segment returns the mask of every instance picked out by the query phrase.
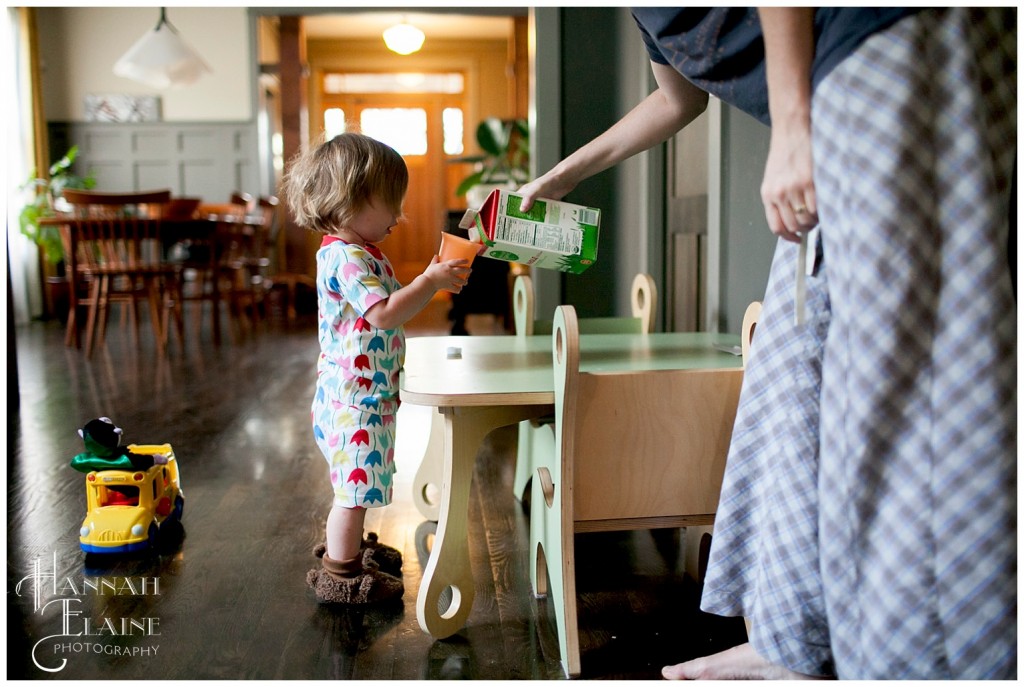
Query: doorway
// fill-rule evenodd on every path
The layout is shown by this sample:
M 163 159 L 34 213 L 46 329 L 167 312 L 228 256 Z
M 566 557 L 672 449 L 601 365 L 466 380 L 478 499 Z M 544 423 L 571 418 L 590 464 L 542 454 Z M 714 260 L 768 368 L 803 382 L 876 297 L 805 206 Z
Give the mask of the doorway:
M 426 152 L 401 151 L 410 169 L 410 189 L 404 208 L 407 219 L 382 246 L 404 284 L 420 273 L 436 250 L 449 217 L 466 208 L 466 201 L 452 192 L 472 170 L 472 165 L 454 159 L 479 154 L 474 131 L 483 118 L 524 119 L 529 115 L 528 8 L 451 8 L 405 12 L 334 8 L 321 10 L 307 9 L 301 17 L 282 15 L 272 9 L 250 9 L 258 18 L 260 71 L 271 74 L 281 89 L 281 151 L 274 156 L 283 163 L 329 128 L 326 116 L 368 134 L 390 143 L 389 137 L 374 128 L 376 119 L 416 119 L 417 124 L 392 127 L 403 139 L 406 128 L 418 130 L 426 141 Z M 294 227 L 284 212 L 282 228 L 289 245 L 286 255 L 289 271 L 312 275 L 316 267 L 310 259 L 317 249 L 316 238 Z M 383 29 L 404 19 L 422 29 L 427 37 L 422 49 L 410 55 L 397 55 L 386 48 L 381 37 Z M 382 89 L 379 82 L 404 80 L 411 74 L 448 78 L 461 73 L 462 88 L 455 92 L 442 89 Z M 334 90 L 324 87 L 326 75 L 369 75 L 377 85 Z M 440 312 L 441 333 L 447 329 L 446 316 L 450 301 L 445 293 L 431 308 Z M 461 140 L 461 151 L 451 142 Z
M 437 250 L 440 232 L 445 229 L 453 197 L 452 183 L 446 169 L 452 158 L 464 151 L 464 111 L 463 75 L 458 73 L 430 74 L 406 74 L 402 80 L 422 89 L 430 88 L 433 83 L 447 83 L 451 93 L 426 92 L 390 93 L 380 91 L 398 75 L 390 74 L 326 74 L 324 80 L 320 122 L 328 138 L 346 131 L 358 131 L 390 145 L 403 156 L 409 171 L 409 186 L 403 207 L 404 214 L 396 231 L 383 247 L 401 283 L 408 284 L 423 270 Z M 332 82 L 348 82 L 354 84 L 354 89 L 330 88 Z

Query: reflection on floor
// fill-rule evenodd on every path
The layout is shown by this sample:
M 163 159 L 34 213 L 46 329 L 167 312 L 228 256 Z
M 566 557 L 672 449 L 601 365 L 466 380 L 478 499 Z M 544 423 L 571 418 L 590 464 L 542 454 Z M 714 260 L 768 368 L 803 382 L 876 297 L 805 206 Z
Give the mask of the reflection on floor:
M 342 610 L 319 606 L 303 582 L 315 561 L 310 551 L 321 539 L 330 496 L 326 467 L 312 440 L 309 419 L 317 347 L 314 321 L 308 316 L 290 330 L 277 320 L 246 344 L 212 347 L 204 337 L 160 360 L 145 342 L 138 351 L 115 325 L 91 360 L 62 344 L 63 330 L 53 321 L 17 327 L 18 403 L 8 412 L 8 678 L 107 679 L 556 679 L 562 677 L 552 616 L 544 601 L 531 596 L 527 563 L 528 519 L 510 492 L 516 433 L 511 427 L 491 433 L 478 456 L 468 517 L 476 600 L 466 627 L 449 639 L 436 641 L 418 629 L 414 604 L 436 526 L 421 517 L 411 502 L 411 483 L 422 449 L 426 410 L 405 404 L 399 422 L 395 503 L 370 512 L 367 526 L 404 553 L 405 597 L 398 607 Z M 683 577 L 681 530 L 580 535 L 577 546 L 583 677 L 599 679 L 657 679 L 661 666 L 743 642 L 743 621 L 706 616 L 697 610 L 698 587 Z M 108 416 L 124 429 L 124 443 L 172 443 L 178 458 L 185 497 L 184 537 L 165 541 L 156 555 L 134 555 L 108 561 L 80 553 L 77 536 L 85 510 L 84 478 L 67 464 L 83 448 L 76 429 L 97 416 Z M 411 335 L 444 329 L 443 302 Z

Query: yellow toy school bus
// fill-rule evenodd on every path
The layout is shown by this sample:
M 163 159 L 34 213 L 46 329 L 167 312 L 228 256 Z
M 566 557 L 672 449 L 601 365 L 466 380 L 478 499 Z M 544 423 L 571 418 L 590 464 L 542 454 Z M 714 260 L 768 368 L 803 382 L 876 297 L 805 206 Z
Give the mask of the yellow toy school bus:
M 180 522 L 184 504 L 176 459 L 171 444 L 132 445 L 128 447 L 133 453 L 153 455 L 156 463 L 146 470 L 109 470 L 91 471 L 86 476 L 87 512 L 80 531 L 80 546 L 85 553 L 114 554 L 145 550 L 155 545 L 160 529 L 168 522 Z

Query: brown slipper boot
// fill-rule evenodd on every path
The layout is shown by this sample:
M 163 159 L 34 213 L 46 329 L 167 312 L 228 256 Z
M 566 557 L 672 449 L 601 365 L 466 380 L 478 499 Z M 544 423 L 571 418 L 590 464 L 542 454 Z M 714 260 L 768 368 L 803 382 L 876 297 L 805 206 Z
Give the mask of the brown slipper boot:
M 362 547 L 372 551 L 372 558 L 380 567 L 381 571 L 396 576 L 401 574 L 402 565 L 403 561 L 401 552 L 396 548 L 383 544 L 379 543 L 377 533 L 373 532 L 369 532 L 362 543 Z
M 402 573 L 402 565 L 403 561 L 401 552 L 393 547 L 379 543 L 377 533 L 370 531 L 362 542 L 361 550 L 371 550 L 373 559 L 379 566 L 382 572 L 399 577 Z M 313 548 L 313 554 L 320 559 L 325 555 L 326 546 L 323 542 Z
M 364 605 L 399 598 L 404 594 L 404 585 L 400 579 L 380 571 L 377 565 L 372 559 L 370 550 L 364 550 L 357 556 L 346 561 L 335 561 L 324 553 L 321 568 L 310 570 L 307 574 L 307 582 L 314 591 L 319 602 L 352 605 Z

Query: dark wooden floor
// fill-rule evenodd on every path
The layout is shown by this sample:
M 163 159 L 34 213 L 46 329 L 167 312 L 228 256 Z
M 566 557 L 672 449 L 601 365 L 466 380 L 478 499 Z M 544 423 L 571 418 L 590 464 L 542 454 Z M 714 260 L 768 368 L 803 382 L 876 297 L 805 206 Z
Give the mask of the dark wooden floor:
M 51 320 L 17 328 L 17 360 L 21 402 L 8 411 L 7 672 L 8 679 L 557 679 L 561 677 L 553 619 L 544 601 L 532 598 L 527 565 L 528 519 L 510 491 L 516 437 L 513 427 L 493 432 L 478 456 L 470 509 L 470 552 L 478 595 L 466 627 L 450 639 L 434 640 L 417 627 L 415 601 L 434 529 L 411 505 L 411 482 L 421 450 L 422 409 L 405 406 L 399 424 L 396 503 L 368 515 L 368 526 L 404 552 L 405 603 L 395 608 L 341 611 L 319 606 L 304 583 L 330 502 L 325 466 L 312 441 L 309 420 L 317 345 L 313 323 L 288 329 L 277 323 L 245 345 L 192 345 L 160 361 L 145 340 L 138 354 L 113 321 L 107 344 L 88 362 L 80 351 L 63 347 L 61 326 Z M 578 535 L 577 546 L 583 679 L 655 679 L 663 665 L 726 648 L 745 640 L 742 620 L 710 617 L 697 611 L 699 589 L 684 576 L 681 531 Z M 77 537 L 85 509 L 83 477 L 67 464 L 83 447 L 76 431 L 88 420 L 106 414 L 125 430 L 124 443 L 172 442 L 178 457 L 186 500 L 184 539 L 169 542 L 160 554 L 101 562 L 80 553 Z M 445 327 L 442 318 L 421 320 L 409 333 L 433 333 Z M 84 580 L 116 585 L 119 594 L 85 589 Z

